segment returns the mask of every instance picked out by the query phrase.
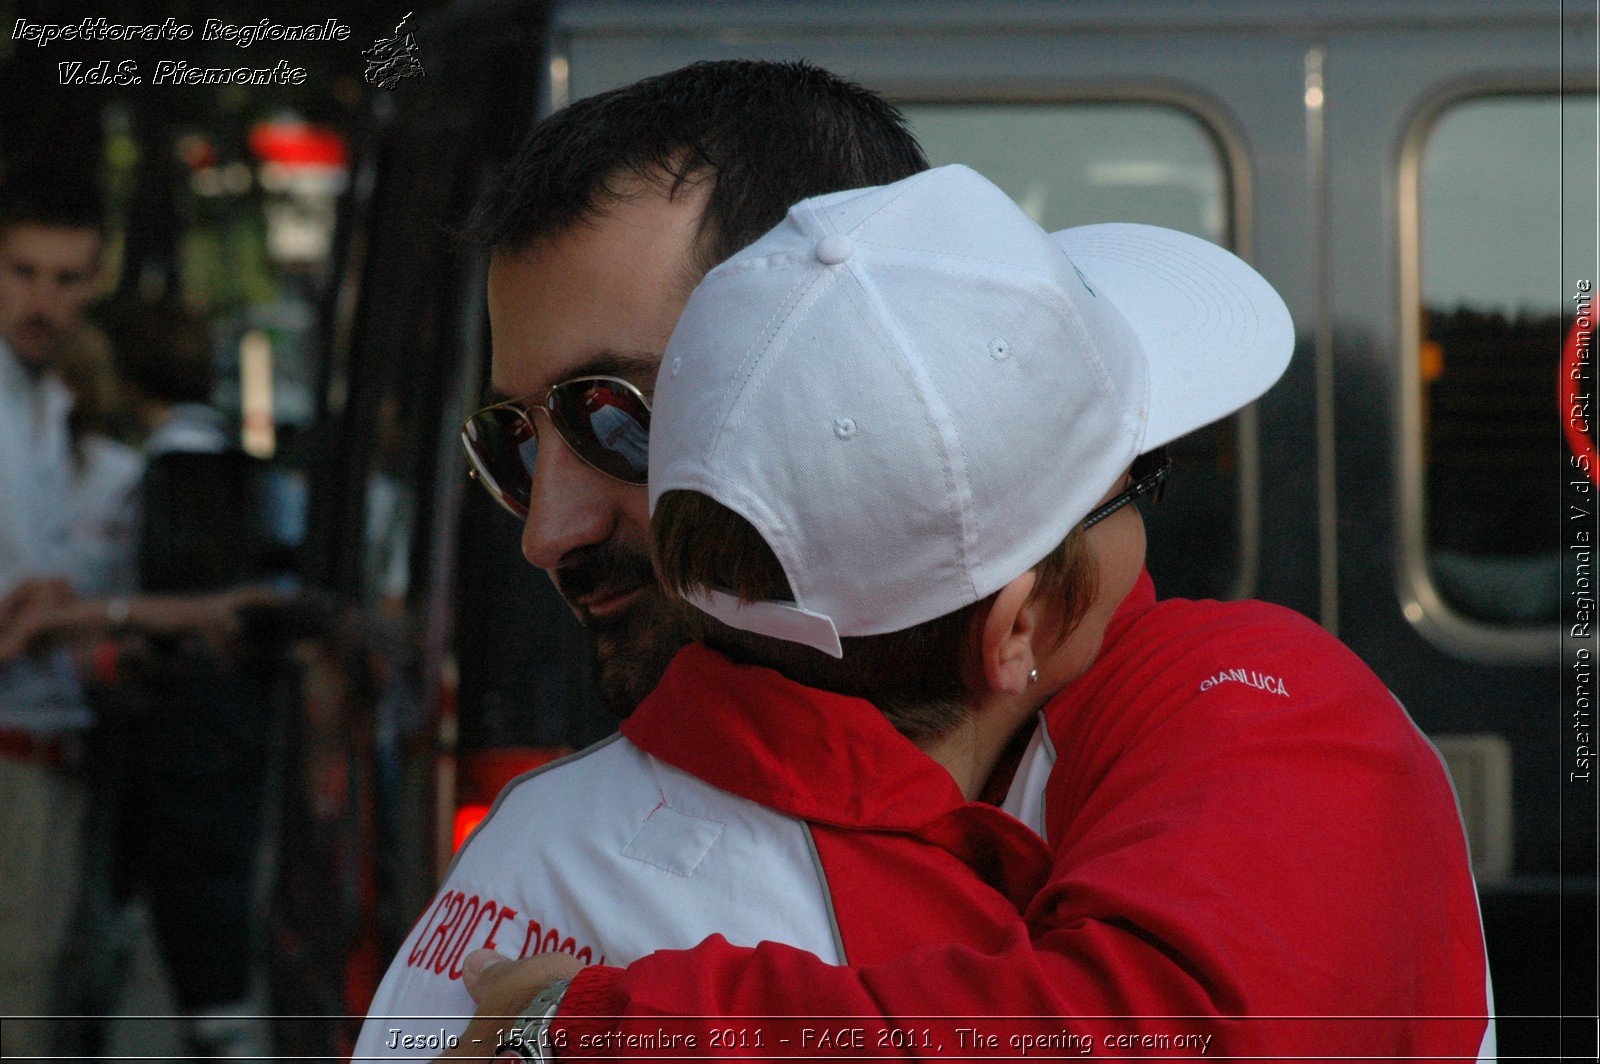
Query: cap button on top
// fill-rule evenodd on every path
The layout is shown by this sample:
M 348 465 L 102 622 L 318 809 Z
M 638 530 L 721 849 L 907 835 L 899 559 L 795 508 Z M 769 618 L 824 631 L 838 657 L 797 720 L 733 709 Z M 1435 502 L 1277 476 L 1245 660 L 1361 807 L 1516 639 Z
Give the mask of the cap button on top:
M 822 264 L 831 265 L 842 263 L 852 256 L 854 249 L 853 240 L 847 234 L 831 234 L 819 239 L 815 246 L 815 256 Z

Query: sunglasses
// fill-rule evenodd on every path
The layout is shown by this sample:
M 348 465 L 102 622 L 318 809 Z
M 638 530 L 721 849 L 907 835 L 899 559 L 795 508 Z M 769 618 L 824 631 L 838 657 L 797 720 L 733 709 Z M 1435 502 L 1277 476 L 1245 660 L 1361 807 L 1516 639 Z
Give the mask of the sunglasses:
M 643 485 L 647 482 L 650 405 L 638 388 L 628 381 L 610 376 L 579 376 L 553 385 L 537 400 L 511 400 L 488 406 L 469 417 L 462 426 L 461 440 L 470 464 L 469 472 L 505 510 L 522 520 L 528 516 L 539 438 L 534 422 L 535 411 L 544 410 L 562 443 L 593 469 L 624 484 Z
M 1085 517 L 1081 527 L 1088 528 L 1110 516 L 1114 512 L 1143 496 L 1149 495 L 1153 503 L 1159 503 L 1163 497 L 1172 462 L 1167 450 L 1163 445 L 1135 459 L 1130 469 L 1131 479 L 1129 486 Z

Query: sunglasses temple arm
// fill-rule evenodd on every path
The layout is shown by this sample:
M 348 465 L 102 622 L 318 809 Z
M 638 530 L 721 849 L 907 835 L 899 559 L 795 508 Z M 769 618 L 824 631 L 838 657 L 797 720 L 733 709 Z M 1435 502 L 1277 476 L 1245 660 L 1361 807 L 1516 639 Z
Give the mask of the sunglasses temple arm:
M 1162 447 L 1145 456 L 1141 456 L 1140 462 L 1147 461 L 1158 466 L 1154 470 L 1141 476 L 1115 497 L 1089 514 L 1081 524 L 1086 530 L 1126 505 L 1145 495 L 1150 495 L 1153 502 L 1159 502 L 1164 493 L 1166 483 L 1173 461 Z

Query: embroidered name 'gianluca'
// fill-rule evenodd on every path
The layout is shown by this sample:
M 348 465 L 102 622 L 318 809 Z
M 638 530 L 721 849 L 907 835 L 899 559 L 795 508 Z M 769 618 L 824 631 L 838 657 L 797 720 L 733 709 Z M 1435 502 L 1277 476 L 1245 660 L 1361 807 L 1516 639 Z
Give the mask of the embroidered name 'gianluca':
M 1239 669 L 1228 669 L 1204 680 L 1199 684 L 1199 690 L 1203 692 L 1224 683 L 1240 683 L 1287 698 L 1289 695 L 1281 678 L 1264 674 L 1253 670 Z

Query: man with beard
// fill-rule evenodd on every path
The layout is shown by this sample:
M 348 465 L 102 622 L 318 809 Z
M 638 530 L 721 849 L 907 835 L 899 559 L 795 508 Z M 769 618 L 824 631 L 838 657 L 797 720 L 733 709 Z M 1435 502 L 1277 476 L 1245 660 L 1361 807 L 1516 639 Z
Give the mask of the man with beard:
M 926 160 L 897 111 L 873 94 L 805 63 L 706 62 L 578 102 L 539 124 L 475 212 L 468 229 L 491 254 L 488 299 L 493 337 L 493 390 L 505 400 L 473 420 L 508 429 L 531 480 L 479 465 L 476 476 L 513 489 L 496 497 L 523 523 L 522 548 L 527 561 L 546 570 L 592 640 L 600 696 L 618 716 L 626 716 L 657 684 L 670 661 L 688 642 L 684 607 L 665 597 L 652 572 L 644 467 L 628 461 L 629 448 L 581 453 L 563 441 L 604 432 L 627 444 L 629 421 L 648 423 L 644 404 L 673 328 L 699 277 L 780 221 L 791 204 L 814 194 L 889 183 L 927 168 Z M 404 1054 L 395 1037 L 426 1038 L 428 1023 L 389 1022 L 386 1016 L 471 1013 L 460 960 L 483 945 L 525 955 L 553 950 L 585 960 L 614 960 L 665 946 L 690 946 L 719 929 L 747 942 L 769 937 L 828 948 L 786 933 L 782 885 L 745 869 L 739 904 L 717 903 L 698 888 L 713 878 L 703 866 L 694 880 L 661 870 L 693 867 L 684 855 L 705 850 L 706 819 L 651 814 L 653 806 L 695 787 L 681 779 L 607 825 L 625 831 L 626 869 L 664 879 L 658 902 L 684 898 L 657 924 L 607 905 L 608 884 L 595 882 L 595 896 L 548 897 L 577 878 L 570 864 L 557 869 L 558 886 L 530 871 L 529 851 L 479 833 L 462 849 L 436 900 L 402 946 L 377 993 L 355 1056 Z M 554 790 L 593 820 L 597 790 L 609 794 L 600 761 L 622 756 L 623 742 L 541 769 L 540 793 Z M 486 824 L 524 823 L 534 842 L 557 811 L 556 798 L 530 809 L 507 798 L 533 788 L 509 787 Z M 730 867 L 736 849 L 726 837 L 712 852 Z
M 494 336 L 494 390 L 505 398 L 528 398 L 586 376 L 617 376 L 649 392 L 666 343 L 691 290 L 705 272 L 777 223 L 791 204 L 813 194 L 890 182 L 926 168 L 926 160 L 896 111 L 879 98 L 818 69 L 800 64 L 707 62 L 576 103 L 540 124 L 473 215 L 469 235 L 491 252 L 488 301 Z M 648 510 L 642 470 L 630 483 L 597 471 L 543 430 L 527 444 L 539 453 L 531 499 L 524 500 L 523 554 L 547 573 L 585 628 L 595 650 L 598 689 L 609 708 L 622 717 L 653 689 L 675 652 L 688 642 L 679 611 L 656 585 L 649 557 Z
M 25 190 L 14 183 L 0 194 L 0 629 L 36 598 L 64 595 L 68 556 L 67 501 L 72 469 L 67 417 L 73 400 L 50 363 L 52 350 L 65 330 L 74 325 L 94 290 L 101 244 L 100 209 L 81 184 L 58 180 Z M 62 653 L 0 665 L 0 878 L 0 1015 L 51 1014 L 59 963 L 81 875 L 81 837 L 87 797 L 75 763 L 91 718 L 68 659 Z M 4 1055 L 42 1056 L 50 1052 L 48 1020 L 8 1018 L 0 1027 Z

